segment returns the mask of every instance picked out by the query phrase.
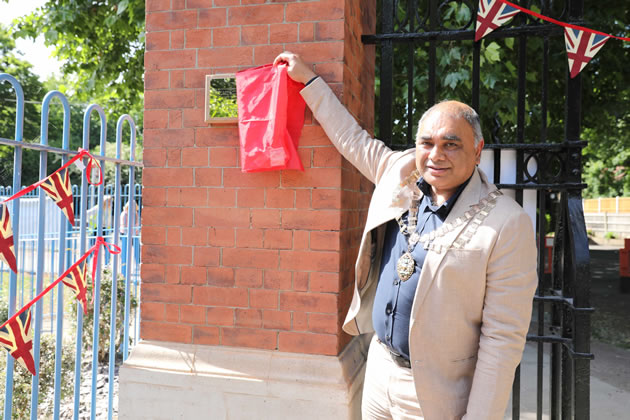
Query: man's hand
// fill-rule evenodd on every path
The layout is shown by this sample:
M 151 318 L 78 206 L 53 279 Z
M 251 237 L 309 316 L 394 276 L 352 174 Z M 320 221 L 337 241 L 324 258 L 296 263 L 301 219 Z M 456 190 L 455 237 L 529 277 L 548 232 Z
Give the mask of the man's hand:
M 287 64 L 287 73 L 292 80 L 305 84 L 316 75 L 306 63 L 296 54 L 286 51 L 277 56 L 274 61 L 273 65 L 283 64 Z

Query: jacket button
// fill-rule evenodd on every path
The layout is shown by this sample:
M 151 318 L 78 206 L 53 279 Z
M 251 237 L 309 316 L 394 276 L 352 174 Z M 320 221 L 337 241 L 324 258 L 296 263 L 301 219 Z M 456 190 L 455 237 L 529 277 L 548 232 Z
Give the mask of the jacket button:
M 386 314 L 389 315 L 392 313 L 392 309 L 388 307 L 387 309 L 386 307 Z

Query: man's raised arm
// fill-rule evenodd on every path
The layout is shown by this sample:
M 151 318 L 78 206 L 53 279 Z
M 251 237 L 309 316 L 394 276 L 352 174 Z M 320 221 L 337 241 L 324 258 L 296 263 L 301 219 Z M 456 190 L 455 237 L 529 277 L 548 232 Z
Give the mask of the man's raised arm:
M 310 67 L 296 54 L 288 52 L 283 52 L 274 59 L 274 65 L 286 64 L 289 77 L 298 82 L 308 84 L 301 92 L 314 117 L 320 124 L 334 145 L 345 158 L 373 183 L 377 183 L 383 169 L 387 166 L 385 160 L 396 154 L 381 141 L 373 139 L 368 132 L 362 129 L 353 117 L 341 103 L 326 83 L 312 71 Z

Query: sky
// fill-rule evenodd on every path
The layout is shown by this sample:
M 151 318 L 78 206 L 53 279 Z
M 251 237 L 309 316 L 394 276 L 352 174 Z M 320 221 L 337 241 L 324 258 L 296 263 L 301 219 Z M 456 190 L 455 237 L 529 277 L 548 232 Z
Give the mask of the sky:
M 61 63 L 50 57 L 53 49 L 45 46 L 43 40 L 43 36 L 39 36 L 34 42 L 29 39 L 20 39 L 16 41 L 16 46 L 18 50 L 25 54 L 21 57 L 33 65 L 33 72 L 38 75 L 42 81 L 51 75 L 56 74 L 60 74 Z M 9 0 L 8 4 L 0 1 L 0 23 L 8 27 L 14 19 L 29 13 L 45 3 L 48 0 Z

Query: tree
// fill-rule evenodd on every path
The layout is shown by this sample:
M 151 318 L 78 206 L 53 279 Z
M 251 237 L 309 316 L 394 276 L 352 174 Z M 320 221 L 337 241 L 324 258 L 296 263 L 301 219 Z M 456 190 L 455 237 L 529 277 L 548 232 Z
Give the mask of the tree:
M 40 127 L 39 114 L 42 107 L 33 102 L 42 98 L 45 92 L 43 85 L 32 71 L 32 66 L 21 58 L 19 52 L 15 52 L 15 43 L 8 30 L 0 24 L 0 72 L 8 73 L 19 81 L 23 89 L 26 102 L 24 111 L 23 138 L 25 142 L 39 142 Z M 15 132 L 16 104 L 16 95 L 8 82 L 0 83 L 0 137 L 14 140 Z M 0 146 L 0 186 L 12 185 L 13 173 L 13 146 Z M 22 178 L 23 182 L 33 182 L 38 179 L 39 154 L 31 151 L 25 151 L 23 155 L 23 169 Z
M 57 0 L 49 1 L 30 15 L 21 18 L 17 26 L 16 36 L 33 38 L 44 33 L 46 45 L 54 47 L 54 55 L 64 62 L 62 71 L 67 82 L 68 90 L 78 102 L 96 102 L 105 108 L 109 115 L 131 114 L 140 126 L 143 106 L 144 38 L 145 0 L 100 1 L 83 0 Z

